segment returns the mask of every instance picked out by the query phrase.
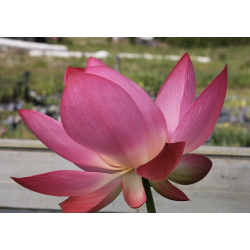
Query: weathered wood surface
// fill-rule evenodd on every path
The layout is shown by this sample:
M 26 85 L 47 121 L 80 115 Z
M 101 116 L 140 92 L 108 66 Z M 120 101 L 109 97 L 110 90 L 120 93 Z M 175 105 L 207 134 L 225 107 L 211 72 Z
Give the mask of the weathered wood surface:
M 203 154 L 210 158 L 213 162 L 213 167 L 209 174 L 200 182 L 192 185 L 176 185 L 187 194 L 191 201 L 185 202 L 179 202 L 167 200 L 159 195 L 153 190 L 153 194 L 157 212 L 250 212 L 250 148 L 215 147 L 203 146 L 192 153 Z M 78 170 L 76 166 L 70 162 L 62 158 L 46 148 L 41 142 L 34 140 L 0 140 L 0 207 L 8 208 L 47 209 L 61 209 L 58 205 L 66 197 L 55 197 L 39 194 L 28 190 L 15 183 L 10 177 L 22 177 L 57 170 L 71 169 Z M 102 210 L 104 212 L 146 212 L 145 205 L 138 209 L 132 209 L 125 203 L 121 193 L 120 196 L 111 204 Z

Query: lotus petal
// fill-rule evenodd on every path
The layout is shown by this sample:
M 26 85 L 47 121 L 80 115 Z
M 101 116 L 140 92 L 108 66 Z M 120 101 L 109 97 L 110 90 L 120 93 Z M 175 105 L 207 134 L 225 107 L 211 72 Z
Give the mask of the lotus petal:
M 76 166 L 85 171 L 92 172 L 96 172 L 109 173 L 111 174 L 124 170 L 124 168 L 120 168 L 112 167 L 109 169 L 105 168 L 95 167 L 90 166 L 82 165 L 75 164 Z
M 78 71 L 82 72 L 80 71 L 84 72 L 86 70 L 83 68 L 74 68 L 70 66 L 66 69 L 64 76 L 64 84 L 66 85 L 69 74 L 75 72 L 80 72 Z
M 69 76 L 68 81 L 63 94 L 61 105 L 61 119 L 65 130 L 73 140 L 85 147 L 100 154 L 105 155 L 115 161 L 123 167 L 134 168 L 147 162 L 147 133 L 142 115 L 134 102 L 128 94 L 120 87 L 107 79 L 94 75 L 84 73 L 80 74 L 73 73 Z
M 156 98 L 156 103 L 163 113 L 167 122 L 169 139 L 171 139 L 176 128 L 179 122 L 194 101 L 196 88 L 195 83 L 195 78 L 193 66 L 189 56 L 186 53 L 179 61 L 170 74 L 162 86 Z
M 146 201 L 146 196 L 142 181 L 142 178 L 136 174 L 134 170 L 131 170 L 124 175 L 122 181 L 122 187 L 124 199 L 128 205 L 132 208 L 138 208 L 142 206 Z
M 116 199 L 121 192 L 122 191 L 121 186 L 122 185 L 119 185 L 97 205 L 90 210 L 89 209 L 89 213 L 93 213 L 98 211 L 102 209 L 108 205 Z
M 99 189 L 91 193 L 85 195 L 79 196 L 70 197 L 66 200 L 63 202 L 59 204 L 63 211 L 63 212 L 70 213 L 80 213 L 95 212 L 100 210 L 104 207 L 108 205 L 110 203 L 120 194 L 121 190 L 121 186 L 122 176 L 120 176 Z
M 185 141 L 186 143 L 184 154 L 188 153 L 194 150 L 199 147 L 208 139 L 211 134 L 220 114 L 224 101 L 226 95 L 227 81 L 227 66 L 222 70 L 222 71 L 206 88 L 198 97 L 183 117 L 180 122 L 174 133 L 173 137 L 171 138 L 171 142 Z
M 189 200 L 187 196 L 180 190 L 169 182 L 168 180 L 164 180 L 163 182 L 154 182 L 150 181 L 151 184 L 155 191 L 164 197 L 171 200 L 178 201 L 187 201 Z
M 19 178 L 11 177 L 13 180 L 22 186 L 30 190 L 43 194 L 55 196 L 78 196 L 88 194 L 93 192 L 102 187 L 114 179 L 124 174 L 121 172 L 113 174 L 100 173 L 79 171 L 75 170 L 60 170 L 32 176 L 28 177 Z
M 81 169 L 87 170 L 83 167 L 85 166 L 89 169 L 92 168 L 92 171 L 97 171 L 102 169 L 106 169 L 115 170 L 107 164 L 100 158 L 98 154 L 82 146 L 74 141 L 68 136 L 63 127 L 61 123 L 53 119 L 48 116 L 38 112 L 30 110 L 20 109 L 19 108 L 18 113 L 29 128 L 36 136 L 40 141 L 53 151 L 64 158 L 78 165 L 82 165 Z
M 104 161 L 109 165 L 112 167 L 117 168 L 121 167 L 120 164 L 117 163 L 117 162 L 110 158 L 104 155 L 99 154 L 100 158 Z
M 86 67 L 93 66 L 106 66 L 104 63 L 97 59 L 93 57 L 90 57 L 87 62 L 87 63 Z
M 81 70 L 79 71 L 85 72 L 85 68 L 77 67 L 74 69 Z
M 144 90 L 138 85 L 118 72 L 106 66 L 98 66 L 92 67 L 87 64 L 85 72 L 91 74 L 97 75 L 105 78 L 113 82 L 125 90 L 131 97 L 136 104 L 143 116 L 144 122 L 146 127 L 148 140 L 147 144 L 148 150 L 148 161 L 154 158 L 161 150 L 164 146 L 165 142 L 168 142 L 167 125 L 164 117 L 161 111 L 154 102 Z M 94 60 L 92 58 L 88 60 Z
M 185 142 L 178 142 L 176 143 L 166 143 L 163 149 L 162 150 L 154 159 L 147 163 L 135 169 L 135 172 L 139 175 L 149 180 L 159 182 L 165 180 L 169 175 L 176 167 L 180 161 L 182 157 L 183 151 L 185 146 Z
M 207 175 L 210 170 L 212 166 L 212 161 L 206 157 L 201 155 L 192 154 L 188 154 L 183 156 L 180 162 L 176 168 L 168 177 L 168 179 L 177 183 L 184 185 L 194 184 L 202 179 Z

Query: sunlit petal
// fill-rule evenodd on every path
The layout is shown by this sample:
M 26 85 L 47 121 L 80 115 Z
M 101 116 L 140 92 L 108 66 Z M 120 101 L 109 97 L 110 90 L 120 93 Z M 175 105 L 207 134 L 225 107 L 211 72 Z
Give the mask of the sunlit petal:
M 172 138 L 171 137 L 171 142 L 185 141 L 186 143 L 184 154 L 188 153 L 194 150 L 199 147 L 208 139 L 211 134 L 221 112 L 226 94 L 227 82 L 227 65 L 222 71 L 207 87 L 198 97 L 183 117 L 179 123 L 176 129 Z
M 61 104 L 61 113 L 62 123 L 67 133 L 73 140 L 95 152 L 105 155 L 114 160 L 122 166 L 133 168 L 143 164 L 147 161 L 147 133 L 142 115 L 135 103 L 127 93 L 117 85 L 110 81 L 101 77 L 83 73 L 85 74 L 71 74 L 68 79 L 68 82 L 64 91 Z
M 167 122 L 169 138 L 170 140 L 179 122 L 185 114 L 195 99 L 195 92 L 196 88 L 194 71 L 192 63 L 188 54 L 185 54 L 180 60 L 174 68 L 162 86 L 156 98 L 156 103 L 163 113 Z
M 98 189 L 105 185 L 116 178 L 122 175 L 121 173 L 110 174 L 102 173 L 88 172 L 72 170 L 60 170 L 32 176 L 28 177 L 18 178 L 12 177 L 13 180 L 22 186 L 30 190 L 43 194 L 55 196 L 78 196 L 87 194 L 93 192 Z
M 165 119 L 161 111 L 146 92 L 138 85 L 123 75 L 113 69 L 106 66 L 97 66 L 93 67 L 87 66 L 85 72 L 103 77 L 113 82 L 125 90 L 131 97 L 136 104 L 140 111 L 143 116 L 144 122 L 146 127 L 147 135 L 148 161 L 152 159 L 160 152 L 164 145 L 168 140 L 167 127 Z M 88 60 L 93 60 L 92 58 Z
M 146 201 L 146 196 L 142 181 L 142 178 L 136 174 L 134 170 L 131 170 L 123 176 L 122 183 L 122 187 L 124 199 L 129 206 L 133 208 L 138 208 L 142 206 Z
M 98 154 L 77 143 L 71 139 L 65 131 L 61 123 L 53 119 L 48 116 L 38 112 L 30 110 L 20 109 L 19 108 L 18 112 L 23 120 L 29 128 L 36 136 L 40 141 L 53 151 L 64 158 L 78 165 L 90 167 L 94 168 L 101 168 L 113 170 L 114 169 L 107 164 L 100 158 Z

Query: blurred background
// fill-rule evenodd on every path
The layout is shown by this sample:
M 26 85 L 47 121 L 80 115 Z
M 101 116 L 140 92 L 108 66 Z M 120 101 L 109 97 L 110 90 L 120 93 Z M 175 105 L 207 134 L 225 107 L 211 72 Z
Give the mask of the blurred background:
M 64 72 L 68 66 L 77 67 L 85 67 L 87 61 L 90 56 L 96 57 L 112 68 L 117 70 L 138 84 L 154 99 L 163 83 L 182 55 L 188 52 L 192 60 L 196 77 L 196 96 L 219 74 L 226 64 L 228 65 L 228 87 L 226 99 L 223 109 L 213 132 L 205 145 L 219 146 L 250 147 L 250 38 L 242 37 L 222 38 L 190 37 L 186 38 L 162 37 L 101 37 L 97 38 L 51 37 L 20 37 L 16 38 L 0 38 L 0 139 L 36 139 L 21 119 L 17 112 L 19 108 L 32 109 L 48 115 L 60 121 L 60 102 L 64 86 Z

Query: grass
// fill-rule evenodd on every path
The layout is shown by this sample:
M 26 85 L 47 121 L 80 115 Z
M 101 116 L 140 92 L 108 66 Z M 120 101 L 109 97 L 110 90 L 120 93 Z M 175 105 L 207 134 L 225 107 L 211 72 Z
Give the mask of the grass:
M 0 139 L 37 139 L 35 135 L 31 132 L 24 122 L 22 120 L 19 124 L 18 122 L 16 129 L 11 129 L 8 125 L 4 124 L 1 124 L 1 122 L 9 116 L 13 116 L 12 117 L 17 115 L 17 112 L 15 112 L 1 111 L 0 116 L 0 128 L 3 127 L 6 129 L 6 133 L 0 134 Z

